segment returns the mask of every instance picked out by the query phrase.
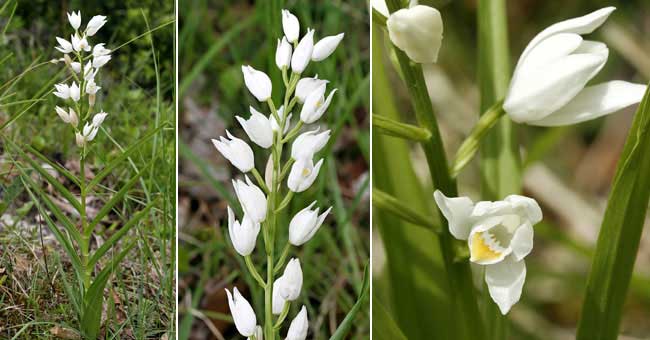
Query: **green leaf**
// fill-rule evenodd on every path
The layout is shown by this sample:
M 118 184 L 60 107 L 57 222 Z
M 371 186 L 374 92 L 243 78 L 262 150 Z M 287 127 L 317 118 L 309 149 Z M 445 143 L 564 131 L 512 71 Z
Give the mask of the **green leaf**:
M 80 183 L 78 178 L 71 173 L 65 168 L 57 163 L 50 160 L 45 156 L 31 146 L 29 144 L 26 148 L 28 152 L 36 156 L 37 158 L 53 167 L 56 171 L 62 174 L 71 181 L 75 183 L 78 187 Z
M 382 115 L 372 114 L 372 124 L 375 129 L 384 134 L 408 140 L 417 141 L 426 141 L 431 137 L 431 133 L 427 129 L 393 120 Z
M 617 339 L 622 312 L 631 277 L 650 197 L 650 114 L 650 90 L 648 90 L 636 113 L 631 129 L 620 158 L 598 240 L 590 274 L 588 278 L 587 289 L 577 333 L 577 340 Z
M 372 300 L 373 298 L 372 317 L 372 327 L 373 339 L 384 340 L 407 340 L 407 337 L 404 335 L 378 298 L 377 298 L 373 292 Z
M 156 200 L 152 200 L 146 207 L 130 218 L 129 222 L 122 226 L 119 231 L 114 234 L 99 247 L 90 258 L 88 265 L 91 269 L 109 249 L 110 250 L 120 239 L 144 217 L 146 216 L 149 211 L 157 202 Z
M 364 272 L 364 276 L 363 280 L 361 293 L 360 293 L 356 302 L 338 327 L 334 334 L 330 338 L 330 340 L 343 340 L 350 330 L 352 326 L 356 316 L 363 307 L 367 306 L 366 299 L 369 289 L 369 283 L 370 279 L 369 270 L 369 266 L 370 265 L 366 264 Z
M 85 338 L 90 339 L 97 339 L 101 323 L 101 315 L 103 307 L 103 292 L 109 278 L 113 271 L 135 245 L 135 240 L 127 246 L 115 257 L 111 261 L 95 278 L 84 296 L 84 300 L 82 312 L 82 317 L 80 321 L 81 331 Z
M 375 208 L 388 212 L 410 223 L 427 228 L 429 230 L 437 233 L 441 232 L 440 227 L 434 224 L 431 218 L 423 215 L 398 199 L 378 189 L 373 189 L 372 194 L 372 203 Z

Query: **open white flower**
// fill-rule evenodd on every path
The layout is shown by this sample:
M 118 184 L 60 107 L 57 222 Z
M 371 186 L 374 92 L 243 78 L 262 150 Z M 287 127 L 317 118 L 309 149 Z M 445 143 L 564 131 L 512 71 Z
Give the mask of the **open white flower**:
M 584 16 L 563 21 L 550 26 L 534 37 L 525 49 L 518 62 L 503 107 L 511 119 L 517 122 L 541 126 L 554 126 L 574 124 L 593 119 L 612 113 L 641 101 L 646 89 L 645 85 L 635 84 L 622 81 L 612 81 L 585 87 L 588 82 L 602 69 L 608 58 L 609 50 L 605 44 L 597 41 L 584 40 L 580 35 L 590 33 L 602 25 L 615 8 L 607 7 Z
M 72 44 L 68 40 L 58 37 L 56 37 L 56 39 L 60 46 L 56 46 L 55 49 L 65 54 L 67 54 L 73 52 L 73 48 Z
M 242 66 L 242 72 L 244 76 L 245 85 L 251 93 L 256 97 L 258 101 L 263 102 L 267 100 L 271 97 L 272 89 L 272 83 L 269 77 L 263 72 L 257 70 L 250 66 Z
M 107 21 L 107 16 L 97 15 L 91 18 L 87 25 L 86 32 L 85 32 L 88 36 L 92 36 L 96 34 L 99 29 L 104 26 L 104 25 Z
M 75 14 L 74 10 L 72 13 L 67 13 L 67 15 L 70 25 L 76 30 L 80 27 L 81 23 L 81 18 L 80 11 L 77 11 Z
M 409 58 L 415 62 L 420 63 L 436 63 L 443 38 L 443 21 L 440 13 L 437 9 L 427 6 L 421 5 L 417 5 L 410 8 L 401 9 L 391 14 L 386 23 L 390 39 L 395 46 L 406 53 Z
M 235 137 L 226 129 L 227 138 L 222 137 L 221 135 L 220 140 L 212 139 L 212 141 L 217 150 L 237 168 L 244 173 L 252 170 L 254 166 L 254 155 L 252 150 L 248 144 L 243 140 Z
M 112 51 L 104 47 L 106 45 L 103 43 L 99 43 L 101 44 L 97 44 L 93 47 L 92 54 L 94 57 L 105 56 L 110 54 L 111 52 Z
M 110 55 L 102 55 L 98 56 L 94 56 L 92 60 L 92 64 L 93 68 L 98 69 L 100 68 L 110 61 L 111 57 Z
M 287 41 L 286 37 L 281 38 L 283 39 L 278 39 L 278 43 L 275 56 L 276 66 L 281 70 L 284 68 L 288 68 L 291 62 L 292 48 L 291 44 Z
M 255 334 L 257 323 L 256 316 L 252 307 L 248 301 L 244 298 L 236 287 L 234 287 L 232 295 L 227 288 L 226 290 L 230 311 L 237 330 L 243 336 L 248 337 Z
M 251 106 L 249 109 L 251 114 L 250 118 L 246 120 L 239 116 L 235 117 L 251 140 L 262 148 L 269 148 L 273 143 L 273 132 L 271 122 L 269 118 L 259 112 Z
M 319 160 L 314 167 L 312 159 L 298 159 L 292 166 L 288 177 L 287 184 L 290 190 L 294 192 L 302 192 L 308 189 L 313 183 L 317 177 L 323 162 L 323 159 Z
M 337 90 L 337 89 L 331 90 L 326 100 L 324 96 L 326 86 L 327 85 L 323 84 L 308 95 L 301 109 L 300 118 L 304 123 L 308 124 L 313 123 L 319 119 L 325 112 L 329 106 L 333 97 Z
M 233 246 L 238 253 L 243 256 L 246 256 L 251 254 L 255 247 L 258 234 L 260 230 L 260 223 L 255 223 L 245 215 L 244 216 L 241 222 L 237 221 L 235 215 L 229 205 L 228 208 L 228 227 L 229 233 Z
M 245 178 L 245 182 L 240 180 L 233 180 L 232 183 L 238 199 L 244 211 L 245 216 L 251 219 L 255 223 L 261 223 L 266 219 L 267 207 L 267 199 L 262 190 L 251 182 L 247 175 Z
M 533 225 L 542 220 L 542 211 L 535 200 L 524 196 L 510 195 L 503 200 L 494 202 L 484 201 L 475 204 L 467 197 L 459 197 L 449 198 L 437 190 L 434 194 L 435 200 L 440 210 L 448 221 L 451 234 L 456 238 L 462 240 L 467 240 L 470 252 L 470 261 L 485 267 L 485 278 L 491 297 L 505 315 L 520 298 L 526 274 L 526 269 L 524 259 L 531 251 L 533 247 Z
M 75 127 L 78 125 L 78 117 L 75 111 L 71 108 L 70 107 L 68 111 L 56 105 L 55 110 L 56 112 L 62 120 L 66 123 L 70 124 Z
M 298 82 L 296 86 L 295 92 L 295 96 L 297 99 L 298 103 L 303 104 L 308 96 L 314 91 L 329 83 L 329 81 L 324 79 L 318 79 L 318 74 L 314 77 L 309 77 L 301 78 Z
M 297 315 L 292 321 L 289 327 L 287 334 L 286 340 L 305 340 L 307 336 L 308 330 L 308 317 L 306 307 L 303 305 L 301 309 Z
M 288 41 L 292 43 L 298 41 L 300 28 L 299 22 L 298 18 L 289 11 L 284 9 L 281 11 L 283 30 L 285 35 Z
M 72 100 L 76 102 L 79 101 L 80 97 L 80 89 L 76 82 L 73 81 L 72 85 L 69 88 L 69 95 Z
M 311 59 L 314 61 L 321 61 L 325 59 L 333 53 L 338 45 L 344 37 L 344 32 L 334 36 L 328 36 L 323 38 L 314 45 L 312 54 Z
M 292 144 L 291 156 L 293 160 L 304 159 L 309 159 L 313 158 L 314 154 L 321 150 L 328 142 L 331 134 L 331 130 L 327 130 L 318 134 L 320 128 L 303 133 L 296 138 Z
M 314 30 L 309 28 L 304 37 L 300 41 L 296 47 L 293 53 L 291 63 L 292 71 L 298 74 L 302 73 L 310 62 L 312 56 L 314 45 L 313 40 Z
M 65 100 L 70 98 L 71 93 L 70 92 L 70 88 L 71 87 L 66 84 L 55 84 L 55 90 L 53 94 L 58 97 Z
M 292 245 L 301 246 L 312 238 L 318 230 L 333 207 L 328 208 L 326 211 L 319 215 L 320 208 L 312 209 L 312 207 L 317 203 L 314 201 L 307 207 L 298 212 L 292 219 L 289 226 L 289 241 Z
M 71 43 L 74 51 L 80 52 L 82 51 L 86 51 L 86 52 L 91 50 L 91 47 L 88 42 L 85 36 L 80 37 L 76 34 L 75 34 L 71 36 Z

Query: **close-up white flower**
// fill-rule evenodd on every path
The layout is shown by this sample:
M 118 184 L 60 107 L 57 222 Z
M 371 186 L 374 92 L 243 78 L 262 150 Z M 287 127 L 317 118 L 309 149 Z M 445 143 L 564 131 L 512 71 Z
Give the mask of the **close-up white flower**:
M 109 60 L 110 62 L 111 56 L 109 55 L 101 55 L 99 56 L 94 56 L 92 62 L 92 64 L 93 68 L 98 69 L 105 65 Z
M 255 223 L 261 223 L 266 219 L 267 209 L 267 199 L 262 190 L 251 182 L 247 175 L 245 177 L 245 182 L 238 179 L 232 181 L 236 195 L 244 211 L 245 216 L 251 219 Z
M 320 87 L 310 93 L 307 97 L 301 109 L 300 118 L 304 123 L 309 124 L 313 123 L 322 117 L 325 112 L 329 106 L 335 93 L 338 91 L 335 89 L 331 90 L 326 100 L 324 96 L 326 84 L 322 84 Z
M 270 119 L 256 110 L 253 106 L 249 107 L 251 115 L 249 119 L 247 120 L 239 116 L 235 117 L 245 131 L 249 138 L 256 144 L 263 148 L 269 148 L 273 143 L 273 134 L 272 125 Z
M 237 168 L 244 173 L 251 171 L 254 167 L 254 155 L 250 146 L 243 140 L 233 136 L 227 129 L 226 131 L 227 137 L 221 136 L 219 140 L 215 139 L 211 140 L 216 149 Z
M 290 190 L 294 192 L 302 192 L 308 189 L 313 183 L 317 177 L 323 163 L 323 159 L 319 160 L 315 166 L 312 159 L 304 159 L 302 158 L 295 161 L 291 168 L 287 182 L 287 185 Z
M 541 126 L 554 126 L 575 124 L 616 112 L 626 107 L 640 102 L 646 90 L 646 85 L 636 84 L 618 80 L 587 86 L 588 82 L 597 75 L 604 66 L 608 58 L 609 52 L 608 46 L 601 42 L 582 39 L 581 35 L 591 33 L 603 24 L 615 8 L 607 7 L 584 16 L 563 21 L 550 26 L 534 37 L 525 49 L 518 62 L 503 107 L 511 119 L 517 122 Z
M 71 43 L 74 51 L 79 52 L 83 51 L 87 52 L 91 50 L 91 47 L 88 42 L 86 38 L 86 36 L 81 36 L 81 37 L 76 34 L 75 34 L 71 36 Z
M 75 14 L 74 10 L 72 13 L 67 13 L 67 15 L 70 25 L 77 31 L 81 24 L 81 16 L 80 11 L 77 11 Z
M 255 223 L 245 215 L 242 219 L 241 222 L 237 221 L 234 213 L 228 205 L 228 228 L 231 241 L 236 251 L 243 256 L 249 256 L 255 247 L 258 234 L 260 230 L 260 223 Z
M 282 275 L 274 281 L 272 289 L 273 290 L 272 295 L 272 313 L 275 315 L 280 315 L 282 312 L 287 301 L 288 300 L 284 299 L 280 293 L 282 284 Z
M 250 66 L 242 66 L 242 72 L 244 76 L 245 85 L 251 93 L 256 97 L 258 101 L 263 102 L 267 101 L 271 97 L 272 91 L 272 85 L 271 80 L 266 73 L 257 70 Z
M 289 11 L 284 9 L 281 12 L 282 19 L 282 23 L 284 34 L 289 42 L 294 43 L 298 41 L 300 30 L 300 26 L 298 18 Z
M 303 104 L 308 96 L 314 91 L 318 89 L 323 85 L 327 85 L 330 81 L 323 79 L 319 79 L 317 75 L 313 77 L 309 77 L 301 78 L 298 82 L 296 86 L 295 92 L 295 96 L 297 99 L 298 103 Z
M 104 43 L 99 43 L 94 46 L 92 50 L 92 54 L 94 57 L 105 56 L 110 54 L 111 52 L 112 51 L 106 48 Z
M 97 15 L 92 17 L 90 21 L 88 22 L 85 33 L 88 36 L 94 36 L 100 28 L 102 28 L 107 21 L 107 16 Z
M 70 124 L 75 127 L 78 125 L 78 117 L 75 111 L 71 108 L 70 107 L 68 111 L 56 105 L 55 110 L 56 112 L 62 120 L 66 123 Z
M 73 52 L 73 48 L 72 43 L 65 39 L 58 37 L 56 37 L 56 39 L 60 46 L 56 46 L 55 49 L 65 54 L 67 54 Z
M 440 13 L 437 9 L 427 6 L 421 5 L 417 5 L 410 8 L 401 9 L 391 14 L 386 23 L 391 42 L 398 48 L 406 53 L 409 58 L 415 62 L 420 63 L 433 63 L 437 62 L 439 51 L 441 47 L 443 36 L 443 21 Z
M 95 95 L 101 88 L 95 83 L 94 79 L 89 79 L 87 82 L 85 92 L 90 95 Z
M 291 220 L 289 226 L 289 241 L 292 245 L 301 246 L 312 238 L 318 230 L 331 210 L 332 206 L 319 215 L 320 208 L 312 209 L 312 207 L 317 203 L 314 201 L 307 207 L 298 212 Z
M 307 33 L 305 34 L 296 47 L 293 53 L 291 61 L 291 68 L 294 73 L 301 74 L 305 70 L 311 59 L 313 51 L 314 45 L 313 39 L 314 33 L 314 29 L 308 29 Z
M 325 146 L 328 142 L 331 134 L 331 130 L 327 130 L 319 133 L 319 127 L 317 129 L 303 133 L 296 138 L 292 144 L 291 155 L 292 159 L 296 160 L 301 159 L 310 159 Z
M 256 331 L 257 321 L 255 313 L 249 302 L 244 298 L 235 286 L 232 293 L 227 288 L 226 290 L 230 312 L 231 314 L 237 330 L 242 336 L 246 337 L 253 336 Z
M 287 41 L 286 37 L 281 38 L 283 39 L 278 39 L 278 41 L 275 58 L 276 66 L 281 70 L 290 66 L 292 53 L 292 48 L 291 44 Z
M 287 334 L 286 340 L 305 340 L 307 336 L 309 324 L 308 319 L 307 311 L 305 306 L 303 305 L 299 312 L 296 316 L 292 321 L 289 327 Z
M 313 61 L 321 61 L 325 59 L 331 55 L 335 50 L 341 41 L 344 37 L 344 33 L 340 33 L 340 34 L 332 36 L 328 36 L 320 40 L 314 45 L 312 55 L 311 57 Z
M 302 288 L 303 280 L 303 275 L 299 259 L 293 257 L 287 264 L 284 271 L 278 286 L 279 293 L 281 297 L 287 301 L 292 301 L 296 300 L 299 296 Z
M 505 315 L 520 298 L 525 278 L 526 270 L 524 259 L 531 251 L 533 247 L 533 226 L 542 220 L 542 211 L 535 200 L 524 196 L 516 195 L 511 195 L 498 202 L 482 201 L 475 204 L 469 197 L 447 197 L 438 190 L 433 195 L 440 210 L 447 220 L 451 234 L 457 239 L 467 241 L 470 254 L 470 262 L 485 266 L 485 278 L 491 297 Z
M 72 85 L 69 88 L 69 95 L 72 100 L 76 102 L 78 102 L 80 99 L 80 89 L 76 82 L 73 81 Z
M 70 87 L 66 84 L 55 84 L 55 90 L 53 94 L 58 97 L 65 100 L 70 98 L 71 94 L 70 91 Z

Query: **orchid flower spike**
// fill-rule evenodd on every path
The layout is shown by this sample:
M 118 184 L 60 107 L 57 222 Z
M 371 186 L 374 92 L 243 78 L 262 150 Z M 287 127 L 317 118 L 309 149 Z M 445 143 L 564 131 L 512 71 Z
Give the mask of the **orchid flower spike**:
M 235 117 L 251 140 L 262 148 L 269 148 L 273 143 L 273 133 L 271 121 L 264 115 L 259 112 L 251 106 L 249 109 L 251 114 L 250 118 L 246 120 L 238 116 Z
M 277 67 L 281 70 L 290 67 L 292 52 L 292 48 L 291 44 L 287 41 L 286 37 L 281 38 L 283 39 L 278 39 L 278 46 L 277 46 L 275 59 Z
M 251 219 L 255 223 L 261 223 L 266 219 L 267 207 L 267 199 L 262 190 L 251 182 L 247 175 L 245 178 L 245 182 L 240 180 L 233 180 L 233 186 L 237 197 L 244 211 L 245 216 Z
M 550 26 L 533 38 L 522 54 L 517 64 L 503 108 L 513 121 L 540 126 L 557 126 L 574 124 L 597 118 L 617 111 L 640 102 L 646 90 L 646 85 L 629 83 L 624 81 L 611 81 L 586 87 L 587 83 L 602 69 L 608 58 L 609 50 L 605 44 L 597 41 L 584 40 L 581 35 L 590 33 L 602 25 L 615 8 L 607 7 L 584 16 L 563 21 Z
M 409 58 L 415 62 L 420 63 L 433 63 L 437 62 L 439 51 L 441 47 L 443 36 L 443 21 L 440 13 L 437 9 L 427 6 L 421 5 L 417 5 L 410 8 L 401 9 L 391 14 L 386 22 L 390 39 L 395 46 L 406 53 Z
M 292 166 L 288 177 L 287 184 L 290 190 L 297 193 L 307 190 L 313 183 L 317 177 L 323 162 L 323 159 L 319 160 L 314 167 L 312 159 L 301 159 L 303 158 L 297 160 Z
M 312 209 L 312 207 L 317 203 L 314 201 L 307 207 L 303 209 L 294 216 L 290 222 L 289 229 L 289 241 L 292 245 L 301 246 L 312 238 L 318 230 L 333 207 L 328 208 L 326 211 L 319 215 L 320 208 Z
M 303 276 L 301 268 L 299 259 L 293 257 L 287 264 L 283 273 L 282 278 L 278 286 L 279 293 L 281 297 L 287 301 L 294 301 L 299 297 L 303 282 Z
M 292 144 L 291 155 L 292 159 L 296 160 L 301 159 L 309 159 L 313 158 L 313 155 L 322 149 L 328 142 L 331 134 L 331 130 L 327 130 L 318 134 L 319 128 L 317 129 L 303 133 L 296 138 Z
M 247 337 L 253 336 L 256 332 L 257 324 L 256 316 L 252 307 L 248 301 L 244 298 L 236 287 L 235 287 L 232 294 L 227 288 L 226 290 L 230 311 L 237 330 L 242 336 Z
M 494 202 L 484 201 L 475 204 L 467 197 L 459 197 L 449 198 L 438 190 L 433 195 L 440 210 L 448 221 L 451 234 L 458 239 L 467 241 L 470 252 L 470 262 L 485 266 L 485 278 L 491 298 L 499 307 L 503 315 L 507 314 L 510 309 L 520 298 L 526 274 L 526 268 L 524 259 L 531 251 L 533 247 L 533 225 L 542 220 L 542 211 L 534 199 L 517 195 L 510 195 L 503 200 Z
M 301 74 L 305 69 L 309 63 L 311 59 L 314 47 L 313 37 L 314 33 L 314 29 L 308 29 L 307 33 L 303 37 L 298 44 L 295 49 L 291 61 L 291 65 L 293 73 Z
M 324 79 L 318 79 L 318 75 L 314 76 L 316 77 L 311 77 L 301 78 L 298 82 L 296 86 L 295 92 L 295 96 L 299 104 L 303 104 L 308 96 L 315 90 L 319 88 L 323 85 L 329 84 L 329 81 Z
M 334 36 L 328 36 L 324 38 L 319 41 L 314 45 L 312 55 L 311 57 L 312 61 L 321 61 L 325 59 L 331 55 L 335 50 L 338 45 L 344 37 L 344 32 Z
M 325 84 L 321 84 L 318 88 L 310 93 L 307 97 L 301 109 L 300 118 L 304 123 L 309 124 L 314 122 L 318 120 L 325 112 L 329 106 L 333 97 L 337 90 L 338 89 L 331 90 L 326 100 L 324 97 L 326 86 Z
M 221 135 L 220 140 L 212 139 L 212 142 L 218 151 L 236 167 L 245 174 L 254 168 L 254 155 L 252 150 L 248 144 L 243 140 L 235 137 L 226 129 L 227 138 L 222 137 Z
M 106 16 L 97 15 L 92 17 L 90 21 L 88 23 L 85 32 L 87 36 L 94 36 L 100 28 L 102 28 L 107 21 Z
M 289 11 L 284 9 L 281 11 L 283 30 L 285 35 L 289 43 L 294 43 L 298 41 L 300 28 L 299 22 L 298 18 Z
M 77 11 L 75 14 L 74 10 L 72 13 L 67 13 L 67 15 L 70 25 L 74 28 L 72 29 L 78 30 L 81 24 L 81 18 L 80 11 Z
M 307 336 L 308 330 L 308 317 L 306 307 L 303 305 L 301 309 L 297 315 L 292 321 L 289 327 L 287 334 L 286 340 L 305 340 Z
M 271 97 L 272 89 L 272 83 L 269 77 L 263 72 L 257 70 L 250 66 L 242 66 L 242 72 L 244 76 L 245 85 L 251 93 L 256 97 L 258 101 L 263 102 L 267 101 Z
M 255 223 L 245 215 L 244 216 L 241 222 L 237 221 L 232 209 L 228 205 L 228 228 L 230 237 L 234 248 L 241 256 L 247 256 L 251 254 L 255 247 L 258 234 L 260 230 L 260 223 Z

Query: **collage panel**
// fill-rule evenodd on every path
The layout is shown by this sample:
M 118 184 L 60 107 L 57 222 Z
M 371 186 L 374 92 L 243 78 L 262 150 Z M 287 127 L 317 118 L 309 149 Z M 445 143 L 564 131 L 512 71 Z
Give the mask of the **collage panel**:
M 0 216 L 0 339 L 174 339 L 176 306 L 175 251 L 176 158 L 175 151 L 175 28 L 174 1 L 137 0 L 92 2 L 88 1 L 0 1 Z
M 368 339 L 370 330 L 369 309 L 369 90 L 369 17 L 365 1 L 183 1 L 179 1 L 179 165 L 179 339 Z

